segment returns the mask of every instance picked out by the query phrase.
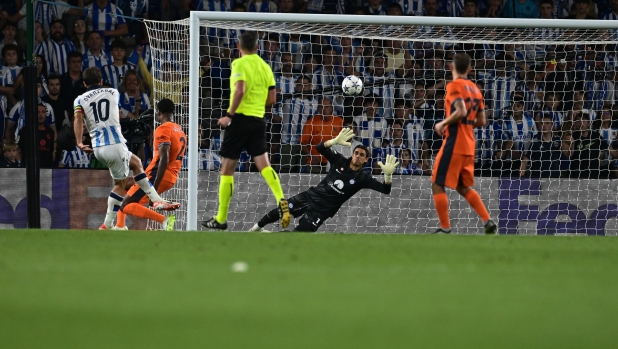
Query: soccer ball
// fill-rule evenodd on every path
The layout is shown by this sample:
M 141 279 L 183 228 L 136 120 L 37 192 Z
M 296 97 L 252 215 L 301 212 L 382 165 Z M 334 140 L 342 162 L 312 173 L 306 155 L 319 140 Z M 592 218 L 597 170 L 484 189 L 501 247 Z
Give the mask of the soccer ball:
M 363 82 L 357 76 L 351 75 L 352 76 L 347 76 L 343 81 L 342 86 L 343 94 L 347 96 L 352 96 L 357 95 L 361 93 L 363 89 Z

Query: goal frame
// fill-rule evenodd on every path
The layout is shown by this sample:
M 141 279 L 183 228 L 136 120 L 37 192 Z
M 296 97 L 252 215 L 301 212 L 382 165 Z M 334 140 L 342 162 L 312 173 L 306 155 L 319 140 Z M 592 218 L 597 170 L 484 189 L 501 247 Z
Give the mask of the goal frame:
M 188 150 L 188 172 L 187 215 L 186 230 L 191 231 L 198 230 L 198 149 L 197 145 L 199 122 L 199 78 L 200 21 L 275 22 L 326 24 L 387 25 L 468 27 L 521 28 L 552 28 L 575 29 L 618 29 L 618 21 L 593 20 L 555 19 L 532 19 L 486 18 L 438 17 L 406 16 L 335 15 L 325 14 L 296 14 L 196 11 L 191 11 L 189 19 L 190 50 L 189 69 L 189 139 L 193 140 Z

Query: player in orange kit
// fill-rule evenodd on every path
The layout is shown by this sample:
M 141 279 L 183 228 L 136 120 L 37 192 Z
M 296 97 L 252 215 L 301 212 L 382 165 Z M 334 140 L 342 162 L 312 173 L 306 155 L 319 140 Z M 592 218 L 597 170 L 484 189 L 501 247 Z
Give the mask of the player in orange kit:
M 157 104 L 159 125 L 154 132 L 154 155 L 151 163 L 145 171 L 158 194 L 162 193 L 172 188 L 176 183 L 186 148 L 187 138 L 181 127 L 172 121 L 175 105 L 170 99 L 163 99 Z M 176 217 L 172 214 L 167 217 L 145 207 L 149 199 L 137 185 L 133 185 L 125 196 L 120 210 L 118 214 L 116 227 L 125 230 L 125 214 L 157 221 L 162 225 L 164 230 L 172 230 Z M 180 205 L 176 205 L 171 209 L 177 209 Z
M 445 101 L 446 118 L 435 125 L 435 131 L 444 137 L 443 145 L 437 155 L 432 174 L 432 190 L 434 202 L 441 226 L 435 233 L 450 233 L 451 229 L 449 217 L 448 201 L 444 186 L 455 190 L 466 199 L 483 221 L 486 234 L 495 234 L 497 229 L 496 225 L 490 218 L 489 214 L 478 193 L 470 187 L 474 184 L 474 159 L 476 142 L 473 132 L 473 127 L 483 127 L 486 123 L 483 96 L 474 83 L 466 78 L 471 69 L 470 58 L 466 53 L 459 53 L 454 56 L 451 68 L 454 80 L 447 85 Z

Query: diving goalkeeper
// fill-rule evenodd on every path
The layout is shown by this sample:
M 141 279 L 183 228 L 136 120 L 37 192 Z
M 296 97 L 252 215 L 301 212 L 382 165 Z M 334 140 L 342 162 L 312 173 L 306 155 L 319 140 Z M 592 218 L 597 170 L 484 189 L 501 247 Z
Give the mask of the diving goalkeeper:
M 355 136 L 351 129 L 343 128 L 336 138 L 320 143 L 316 147 L 319 153 L 325 156 L 332 166 L 326 176 L 318 185 L 296 195 L 288 200 L 290 214 L 296 218 L 301 217 L 294 231 L 303 232 L 315 232 L 328 218 L 333 217 L 344 203 L 351 197 L 362 189 L 368 188 L 389 195 L 391 191 L 392 175 L 395 169 L 399 164 L 392 155 L 388 155 L 384 165 L 381 161 L 377 164 L 382 168 L 384 175 L 384 182 L 382 183 L 373 178 L 370 174 L 363 171 L 363 167 L 368 160 L 369 150 L 363 145 L 357 145 L 354 149 L 351 157 L 347 158 L 329 148 L 335 145 L 351 146 L 350 139 Z M 262 231 L 267 224 L 278 221 L 280 216 L 280 208 L 275 208 L 268 213 L 257 223 L 249 231 Z

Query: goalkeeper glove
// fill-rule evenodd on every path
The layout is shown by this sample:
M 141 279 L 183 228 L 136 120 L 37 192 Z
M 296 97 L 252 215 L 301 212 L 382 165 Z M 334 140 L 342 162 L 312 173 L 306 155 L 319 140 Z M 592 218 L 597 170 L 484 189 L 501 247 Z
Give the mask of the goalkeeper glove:
M 354 137 L 354 134 L 352 130 L 352 129 L 347 128 L 343 128 L 337 136 L 333 139 L 326 141 L 325 144 L 328 148 L 336 144 L 342 145 L 345 146 L 351 146 L 351 143 L 348 141 Z
M 384 182 L 387 183 L 391 183 L 392 181 L 392 175 L 394 172 L 396 167 L 399 166 L 399 162 L 396 162 L 396 157 L 392 155 L 387 155 L 384 165 L 380 160 L 378 164 L 381 168 L 384 174 Z

